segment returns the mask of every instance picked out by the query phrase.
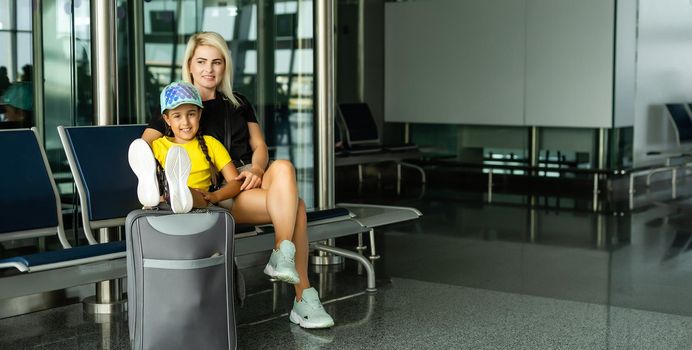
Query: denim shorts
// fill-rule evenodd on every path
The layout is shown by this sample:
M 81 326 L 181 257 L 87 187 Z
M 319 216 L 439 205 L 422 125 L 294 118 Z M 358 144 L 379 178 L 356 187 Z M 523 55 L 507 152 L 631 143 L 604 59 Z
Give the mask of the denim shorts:
M 230 211 L 233 205 L 234 198 L 231 198 L 224 200 L 217 203 L 215 204 Z M 239 173 L 243 171 L 251 169 L 252 164 L 246 164 L 237 168 L 238 173 Z

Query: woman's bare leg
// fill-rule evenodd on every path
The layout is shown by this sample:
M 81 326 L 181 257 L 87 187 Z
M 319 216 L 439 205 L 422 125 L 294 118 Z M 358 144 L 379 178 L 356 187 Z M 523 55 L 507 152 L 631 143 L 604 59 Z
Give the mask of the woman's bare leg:
M 292 240 L 296 248 L 295 263 L 296 271 L 298 272 L 300 279 L 299 283 L 294 285 L 296 296 L 296 300 L 300 301 L 304 289 L 310 288 L 310 285 L 307 273 L 308 263 L 308 255 L 309 251 L 308 247 L 307 226 L 306 210 L 303 200 L 299 200 L 298 209 Z
M 296 247 L 295 260 L 295 268 L 299 275 L 300 282 L 294 285 L 296 294 L 296 300 L 300 300 L 304 289 L 310 288 L 307 270 L 309 253 L 307 231 L 307 222 L 305 205 L 303 201 L 299 200 L 298 207 L 298 211 L 294 221 L 295 225 L 292 231 L 292 241 Z M 238 223 L 253 224 L 263 224 L 271 222 L 271 218 L 265 208 L 267 192 L 262 189 L 254 189 L 247 191 L 241 192 L 234 200 L 231 210 L 231 214 Z M 273 224 L 276 229 L 276 223 Z
M 266 199 L 266 210 L 270 217 L 275 229 L 275 248 L 277 248 L 282 240 L 293 240 L 293 236 L 296 223 L 296 217 L 298 210 L 298 193 L 294 166 L 289 161 L 283 160 L 278 160 L 271 163 L 263 176 L 261 188 L 267 192 Z
M 334 321 L 321 305 L 317 291 L 311 289 L 307 273 L 308 257 L 307 219 L 304 201 L 297 199 L 297 210 L 294 214 L 293 219 L 294 224 L 291 230 L 291 240 L 295 247 L 294 266 L 298 276 L 298 283 L 294 284 L 296 296 L 289 318 L 291 322 L 306 328 L 324 328 L 334 326 Z M 279 223 L 271 217 L 267 207 L 270 192 L 261 188 L 241 192 L 234 200 L 231 210 L 232 215 L 236 218 L 237 222 L 242 223 L 256 224 L 272 222 L 276 230 Z M 270 265 L 274 257 L 273 252 L 269 263 L 265 269 L 265 273 L 270 274 L 267 269 Z M 306 290 L 310 293 L 303 299 Z
M 267 210 L 267 191 L 260 188 L 240 192 L 234 199 L 230 211 L 236 222 L 246 224 L 254 225 L 274 223 Z
M 231 212 L 238 223 L 261 224 L 271 222 L 275 229 L 275 249 L 281 241 L 287 239 L 294 243 L 296 250 L 295 259 L 296 269 L 301 281 L 295 285 L 296 299 L 300 300 L 303 290 L 310 287 L 307 272 L 309 252 L 308 245 L 306 209 L 304 202 L 297 197 L 297 188 L 295 180 L 295 170 L 289 161 L 274 161 L 267 170 L 263 179 L 262 188 L 242 192 L 234 200 Z M 295 197 L 296 211 L 291 212 L 290 203 L 293 203 Z M 272 212 L 270 206 L 273 201 L 276 206 Z M 290 215 L 290 220 L 282 219 Z M 287 202 L 285 206 L 281 204 Z

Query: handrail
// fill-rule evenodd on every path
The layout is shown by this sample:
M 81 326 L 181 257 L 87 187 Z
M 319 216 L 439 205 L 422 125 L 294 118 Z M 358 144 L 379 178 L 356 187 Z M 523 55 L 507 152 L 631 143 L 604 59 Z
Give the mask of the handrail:
M 444 160 L 416 160 L 415 163 L 423 163 L 433 165 L 453 167 L 485 168 L 515 170 L 538 171 L 565 172 L 591 174 L 620 175 L 625 175 L 637 168 L 626 168 L 604 169 L 585 168 L 563 167 L 552 167 L 540 166 L 499 164 L 478 163 L 458 161 L 456 160 L 442 159 Z

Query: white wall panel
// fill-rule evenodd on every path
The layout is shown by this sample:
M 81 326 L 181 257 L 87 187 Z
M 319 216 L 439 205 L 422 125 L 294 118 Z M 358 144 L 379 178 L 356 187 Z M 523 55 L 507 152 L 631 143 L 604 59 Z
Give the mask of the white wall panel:
M 526 124 L 537 126 L 578 127 L 611 127 L 613 122 L 612 113 L 613 89 L 614 0 L 527 0 L 526 97 Z
M 385 121 L 497 125 L 523 125 L 524 96 L 525 20 L 525 0 L 438 0 L 434 1 L 385 3 Z

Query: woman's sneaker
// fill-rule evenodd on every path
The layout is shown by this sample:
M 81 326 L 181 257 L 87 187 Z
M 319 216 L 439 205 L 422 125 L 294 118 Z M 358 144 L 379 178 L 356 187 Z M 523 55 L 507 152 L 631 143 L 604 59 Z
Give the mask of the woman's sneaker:
M 156 161 L 149 145 L 142 138 L 134 140 L 130 145 L 128 152 L 128 158 L 129 164 L 138 179 L 137 193 L 139 201 L 146 208 L 156 207 L 160 201 L 159 188 L 156 173 Z
M 278 250 L 273 250 L 269 261 L 264 270 L 264 273 L 271 277 L 287 283 L 295 284 L 299 283 L 299 276 L 295 268 L 294 255 L 295 257 L 295 246 L 290 240 L 283 240 L 280 244 Z
M 294 305 L 289 317 L 290 321 L 304 328 L 325 328 L 332 327 L 334 324 L 332 317 L 325 311 L 320 301 L 317 291 L 313 287 L 303 290 L 301 301 L 294 300 Z
M 179 146 L 172 146 L 168 151 L 165 164 L 165 173 L 169 192 L 171 209 L 175 213 L 187 213 L 192 209 L 193 205 L 192 195 L 187 183 L 191 168 L 191 161 L 185 149 Z

